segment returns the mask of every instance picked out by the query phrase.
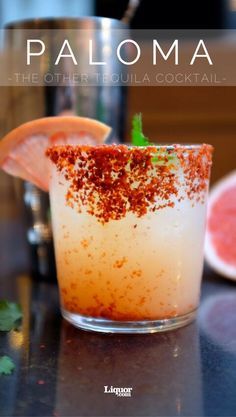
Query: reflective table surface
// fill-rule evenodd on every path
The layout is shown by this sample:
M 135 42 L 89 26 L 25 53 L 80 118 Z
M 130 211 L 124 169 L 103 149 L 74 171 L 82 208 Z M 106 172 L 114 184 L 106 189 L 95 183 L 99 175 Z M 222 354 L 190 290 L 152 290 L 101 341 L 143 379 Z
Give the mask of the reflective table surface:
M 107 335 L 80 331 L 67 323 L 60 317 L 57 286 L 31 279 L 25 268 L 24 255 L 24 244 L 16 244 L 14 239 L 8 240 L 10 229 L 19 240 L 20 232 L 12 221 L 8 225 L 0 226 L 2 243 L 4 238 L 5 250 L 1 246 L 0 298 L 20 302 L 23 309 L 23 321 L 20 330 L 8 333 L 0 332 L 0 355 L 10 355 L 16 364 L 15 372 L 9 376 L 0 376 L 0 416 L 52 416 L 56 417 L 75 416 L 236 416 L 236 284 L 219 277 L 205 269 L 202 292 L 202 298 L 197 321 L 184 328 L 164 333 L 145 335 Z M 112 393 L 104 393 L 105 387 L 109 391 L 110 387 L 131 388 L 131 397 L 120 397 Z

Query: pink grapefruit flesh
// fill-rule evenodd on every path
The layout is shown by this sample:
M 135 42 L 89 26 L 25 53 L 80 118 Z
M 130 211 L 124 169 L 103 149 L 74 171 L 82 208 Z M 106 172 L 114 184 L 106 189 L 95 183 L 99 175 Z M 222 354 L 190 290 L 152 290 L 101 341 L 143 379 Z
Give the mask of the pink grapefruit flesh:
M 236 280 L 236 171 L 233 172 L 222 179 L 222 180 L 215 184 L 210 193 L 208 206 L 207 225 L 205 248 L 205 256 L 207 261 L 212 268 L 219 273 L 224 276 L 231 279 Z
M 43 190 L 48 192 L 49 175 L 48 160 L 45 154 L 47 147 L 54 145 L 62 145 L 67 144 L 74 145 L 82 143 L 85 144 L 99 144 L 104 142 L 111 131 L 110 127 L 96 120 L 74 116 L 57 116 L 37 119 L 21 125 L 7 134 L 0 142 L 0 167 L 9 174 L 31 182 Z

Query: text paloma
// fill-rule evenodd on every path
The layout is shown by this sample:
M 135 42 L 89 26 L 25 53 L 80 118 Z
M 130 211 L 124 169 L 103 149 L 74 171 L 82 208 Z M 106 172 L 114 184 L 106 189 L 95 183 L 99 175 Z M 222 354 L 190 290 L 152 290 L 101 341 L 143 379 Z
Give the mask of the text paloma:
M 135 41 L 131 39 L 126 39 L 119 43 L 115 51 L 117 59 L 124 65 L 132 65 L 138 62 L 141 58 L 142 53 L 140 45 Z M 174 61 L 175 65 L 179 65 L 179 43 L 178 39 L 174 40 L 167 51 L 163 49 L 159 42 L 155 39 L 152 40 L 152 64 L 157 65 L 160 59 L 167 61 L 169 58 L 174 56 Z M 27 65 L 30 65 L 32 61 L 32 57 L 38 57 L 43 55 L 46 50 L 46 45 L 41 39 L 27 39 Z M 58 49 L 58 53 L 55 60 L 54 65 L 57 66 L 63 58 L 71 59 L 74 65 L 79 65 L 79 61 L 74 50 L 72 48 L 68 40 L 66 38 Z M 193 49 L 193 53 L 188 65 L 194 65 L 195 61 L 201 59 L 206 60 L 209 65 L 213 65 L 213 63 L 205 43 L 204 40 L 200 39 Z M 108 65 L 105 61 L 94 61 L 94 49 L 93 40 L 88 40 L 88 64 L 94 66 Z M 122 57 L 122 51 L 126 46 L 131 44 L 133 45 L 134 55 L 131 59 Z M 37 46 L 37 52 L 33 49 Z

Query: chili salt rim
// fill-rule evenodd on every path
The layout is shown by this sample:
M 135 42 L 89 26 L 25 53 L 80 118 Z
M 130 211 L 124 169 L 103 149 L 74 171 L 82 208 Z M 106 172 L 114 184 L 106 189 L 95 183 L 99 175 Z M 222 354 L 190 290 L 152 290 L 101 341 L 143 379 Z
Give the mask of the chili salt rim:
M 84 205 L 88 214 L 95 216 L 102 223 L 123 218 L 129 211 L 141 218 L 149 211 L 153 212 L 166 207 L 174 207 L 177 201 L 187 198 L 195 202 L 204 202 L 205 196 L 208 186 L 211 163 L 212 146 L 207 144 L 193 144 L 153 145 L 142 147 L 130 145 L 105 144 L 101 145 L 86 145 L 82 144 L 77 146 L 65 145 L 57 145 L 47 149 L 46 154 L 56 166 L 57 170 L 62 173 L 69 186 L 66 196 L 66 203 L 80 212 Z M 181 184 L 178 174 L 179 166 L 183 172 L 184 180 Z M 185 197 L 179 192 L 184 189 Z
M 112 144 L 108 144 L 104 143 L 105 144 L 88 144 L 66 145 L 54 145 L 47 148 L 46 153 L 47 156 L 50 157 L 48 151 L 54 150 L 63 151 L 67 148 L 73 148 L 76 152 L 77 148 L 81 148 L 88 149 L 97 148 L 109 148 L 113 149 L 118 148 L 126 148 L 127 150 L 135 148 L 136 149 L 143 150 L 151 148 L 159 150 L 165 150 L 172 151 L 177 149 L 184 150 L 197 150 L 203 147 L 207 147 L 209 151 L 213 151 L 214 147 L 210 144 L 204 143 L 188 143 L 164 144 L 166 143 L 160 144 L 152 144 L 145 146 L 138 146 L 131 144 L 126 143 L 118 144 L 116 143 Z

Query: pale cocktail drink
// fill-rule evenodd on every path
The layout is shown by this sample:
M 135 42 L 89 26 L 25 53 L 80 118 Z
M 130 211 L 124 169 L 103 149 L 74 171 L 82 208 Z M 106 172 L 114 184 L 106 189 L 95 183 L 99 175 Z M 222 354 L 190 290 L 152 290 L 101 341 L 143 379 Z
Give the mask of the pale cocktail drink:
M 63 316 L 75 325 L 86 329 L 110 332 L 149 332 L 173 328 L 186 324 L 194 318 L 199 301 L 199 297 L 203 262 L 203 250 L 206 208 L 212 149 L 210 145 L 199 145 L 187 146 L 182 145 L 164 146 L 132 147 L 121 145 L 112 145 L 82 146 L 59 146 L 50 148 L 47 153 L 51 160 L 50 196 L 58 278 Z

